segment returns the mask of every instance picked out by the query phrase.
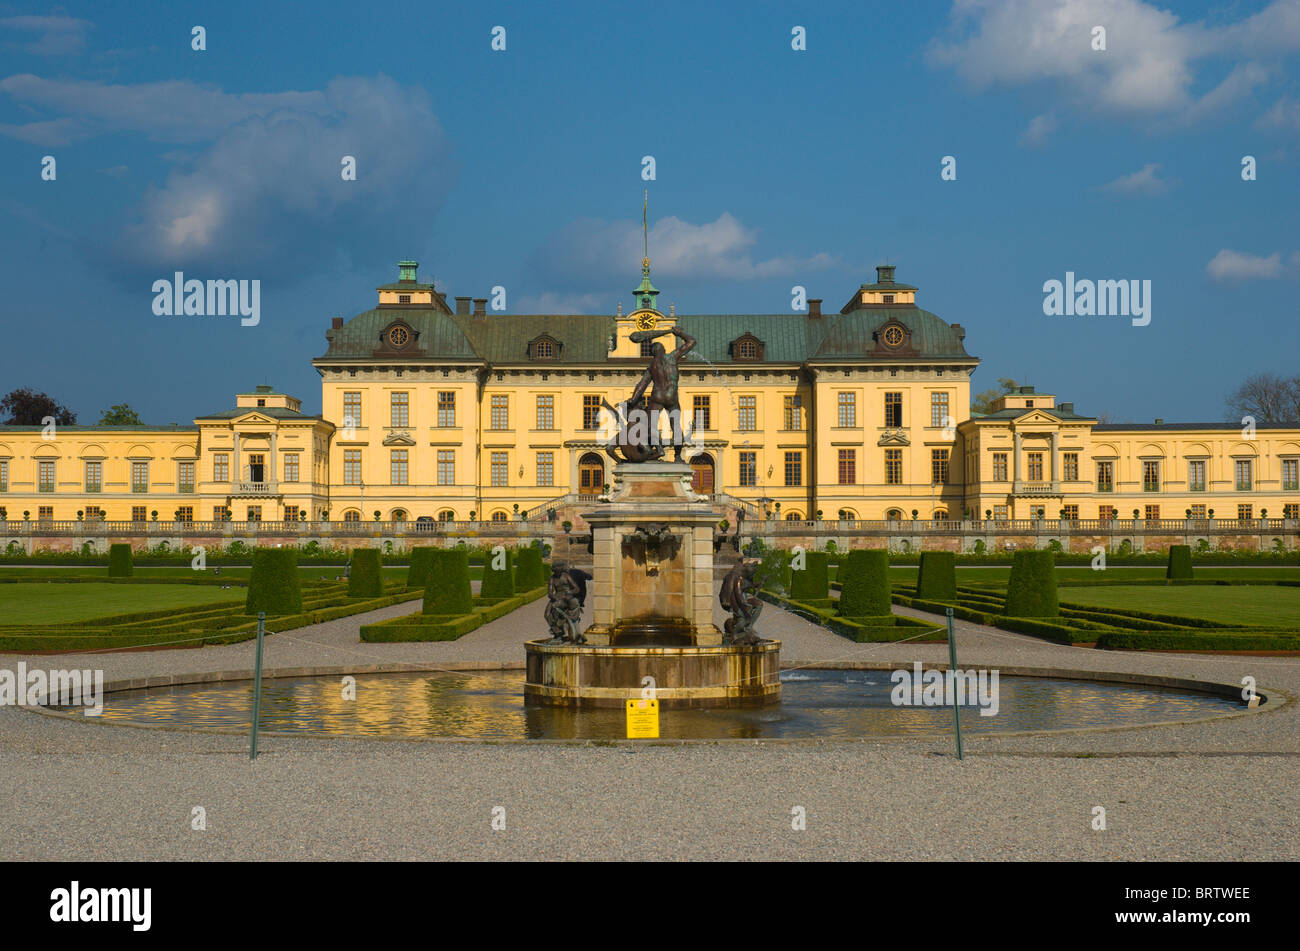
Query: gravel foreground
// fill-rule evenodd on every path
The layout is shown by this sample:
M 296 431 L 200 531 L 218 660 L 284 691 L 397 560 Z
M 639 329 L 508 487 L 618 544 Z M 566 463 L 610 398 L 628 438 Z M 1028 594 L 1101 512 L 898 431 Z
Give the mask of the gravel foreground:
M 1226 720 L 1125 730 L 967 738 L 965 760 L 958 762 L 948 736 L 865 742 L 736 742 L 689 745 L 613 745 L 505 744 L 262 737 L 260 759 L 250 763 L 246 737 L 89 724 L 10 707 L 0 708 L 0 828 L 10 860 L 508 860 L 517 859 L 770 860 L 1300 860 L 1300 704 L 1288 703 Z M 370 645 L 356 640 L 359 623 L 418 610 L 418 602 L 268 638 L 266 668 L 399 662 L 521 665 L 523 640 L 540 628 L 539 601 L 450 644 Z M 1127 671 L 1236 683 L 1248 673 L 1283 700 L 1300 695 L 1300 662 L 1294 659 L 1113 653 L 1068 648 L 959 621 L 960 664 Z M 946 645 L 856 645 L 769 605 L 761 627 L 782 640 L 784 665 L 834 662 L 946 661 Z M 107 680 L 163 673 L 251 668 L 251 645 L 60 658 L 0 655 L 0 666 L 102 666 Z M 205 810 L 206 830 L 191 829 L 195 806 Z M 1093 829 L 1097 806 L 1105 808 L 1105 830 Z M 495 808 L 504 809 L 504 829 L 493 829 Z M 791 828 L 801 807 L 807 829 Z

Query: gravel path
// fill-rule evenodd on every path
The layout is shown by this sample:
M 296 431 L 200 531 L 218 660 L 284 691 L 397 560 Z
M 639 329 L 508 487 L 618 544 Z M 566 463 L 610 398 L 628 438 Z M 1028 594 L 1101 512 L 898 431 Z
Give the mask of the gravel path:
M 0 707 L 0 789 L 7 854 L 20 859 L 462 858 L 1007 859 L 1300 859 L 1300 703 L 1285 703 L 1225 721 L 1113 731 L 967 738 L 967 759 L 958 763 L 946 736 L 857 743 L 765 742 L 690 745 L 580 746 L 263 737 L 259 760 L 249 763 L 245 737 L 88 724 Z M 386 664 L 522 666 L 522 640 L 543 631 L 541 600 L 451 643 L 362 644 L 358 624 L 418 610 L 418 601 L 267 638 L 266 668 Z M 1253 675 L 1265 694 L 1275 689 L 1300 698 L 1300 659 L 1116 653 L 1066 647 L 957 621 L 960 665 L 1075 669 L 1186 677 L 1231 684 Z M 857 645 L 769 605 L 760 628 L 783 641 L 783 664 L 946 662 L 945 644 Z M 106 679 L 252 669 L 252 643 L 221 647 L 68 657 L 0 655 L 0 667 L 102 665 Z M 207 831 L 191 831 L 191 809 L 206 809 Z M 1106 808 L 1107 830 L 1091 829 L 1094 806 Z M 807 831 L 790 828 L 795 806 L 807 811 Z M 490 828 L 495 806 L 505 808 L 506 830 Z

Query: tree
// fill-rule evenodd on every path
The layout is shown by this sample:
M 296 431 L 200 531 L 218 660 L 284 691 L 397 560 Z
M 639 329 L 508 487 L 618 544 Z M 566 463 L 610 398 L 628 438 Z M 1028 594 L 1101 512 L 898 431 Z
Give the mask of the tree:
M 1226 400 L 1230 422 L 1237 423 L 1245 416 L 1252 416 L 1257 423 L 1276 423 L 1300 420 L 1300 376 L 1284 377 L 1269 373 L 1259 373 L 1249 377 L 1230 394 Z
M 53 417 L 56 424 L 71 425 L 77 423 L 75 414 L 46 394 L 25 388 L 13 390 L 0 401 L 0 415 L 8 415 L 6 423 L 10 425 L 19 425 L 42 426 L 46 417 Z
M 127 404 L 115 404 L 108 410 L 104 411 L 98 425 L 118 426 L 133 425 L 144 425 L 136 411 Z
M 1014 392 L 1018 386 L 1017 382 L 1010 378 L 998 378 L 998 387 L 983 391 L 971 398 L 971 411 L 986 414 L 991 412 L 994 401 L 1004 394 Z

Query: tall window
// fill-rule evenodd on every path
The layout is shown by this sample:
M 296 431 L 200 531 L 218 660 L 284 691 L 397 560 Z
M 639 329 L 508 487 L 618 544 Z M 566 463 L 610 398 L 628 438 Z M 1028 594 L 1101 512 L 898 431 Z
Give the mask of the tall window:
M 1235 479 L 1235 486 L 1237 491 L 1247 491 L 1251 490 L 1253 482 L 1252 477 L 1252 460 L 1246 459 L 1239 459 L 1234 461 Z
M 802 430 L 803 415 L 802 410 L 802 396 L 798 394 L 784 396 L 784 429 L 791 431 L 797 431 Z
M 504 452 L 492 452 L 490 459 L 490 480 L 492 486 L 508 486 L 508 454 Z
M 856 427 L 856 394 L 852 392 L 839 392 L 837 400 L 838 408 L 838 426 L 842 428 Z
M 943 427 L 949 419 L 949 394 L 945 392 L 931 393 L 931 427 Z
M 553 395 L 539 395 L 536 399 L 536 430 L 554 430 L 554 411 L 555 399 Z
M 39 491 L 44 492 L 55 492 L 55 461 L 43 460 L 38 462 L 38 473 Z
M 491 395 L 490 404 L 490 428 L 494 430 L 505 430 L 509 428 L 508 395 Z
M 752 432 L 757 430 L 756 396 L 739 396 L 738 401 L 738 422 L 737 427 L 738 431 Z
M 537 485 L 542 486 L 554 486 L 554 468 L 553 453 L 549 451 L 539 451 L 536 458 L 537 476 Z
M 87 461 L 85 464 L 85 492 L 102 492 L 102 462 L 98 461 Z
M 856 484 L 856 449 L 838 449 L 838 482 L 842 485 L 851 485 Z
M 784 473 L 786 486 L 802 486 L 802 451 L 786 451 L 784 455 Z
M 437 426 L 441 428 L 456 427 L 456 391 L 439 391 L 437 397 Z
M 344 485 L 360 485 L 362 478 L 362 454 L 360 449 L 344 449 Z
M 148 462 L 131 462 L 131 491 L 134 493 L 143 493 L 148 491 Z
M 1097 492 L 1114 492 L 1114 465 L 1113 461 L 1108 460 L 1096 462 L 1097 472 Z
M 739 463 L 739 485 L 743 487 L 752 487 L 757 485 L 757 455 L 756 451 L 741 450 L 738 455 Z
M 1028 452 L 1026 455 L 1027 469 L 1027 480 L 1031 482 L 1039 482 L 1043 481 L 1043 453 L 1039 452 Z
M 713 429 L 711 421 L 711 397 L 707 395 L 694 395 L 693 400 L 692 430 L 709 431 Z
M 888 428 L 900 428 L 903 424 L 902 392 L 885 392 L 884 397 L 884 425 Z
M 8 460 L 0 460 L 0 491 L 8 491 L 9 471 Z
M 1283 490 L 1295 490 L 1300 489 L 1300 460 L 1294 459 L 1282 459 L 1282 486 Z
M 1078 453 L 1072 452 L 1063 453 L 1062 460 L 1062 474 L 1061 476 L 1064 481 L 1077 481 L 1079 477 L 1079 458 Z
M 949 449 L 944 448 L 940 449 L 932 449 L 932 471 L 931 480 L 932 484 L 947 484 L 949 472 Z
M 403 392 L 392 392 L 390 403 L 390 426 L 404 428 L 409 426 L 409 393 Z
M 408 485 L 408 449 L 395 449 L 391 451 L 390 464 L 390 481 L 392 485 Z
M 229 481 L 229 455 L 226 453 L 215 453 L 213 457 L 213 479 L 217 482 L 225 482 Z
M 993 453 L 992 459 L 993 461 L 993 472 L 992 477 L 994 481 L 1008 481 L 1008 454 L 1004 452 Z
M 437 454 L 437 485 L 455 485 L 455 450 L 438 449 Z
M 1156 492 L 1160 490 L 1160 464 L 1158 460 L 1147 460 L 1143 462 L 1143 491 Z
M 357 391 L 344 391 L 344 410 L 343 429 L 361 427 L 361 393 Z
M 587 394 L 583 396 L 582 425 L 582 430 L 593 430 L 598 429 L 601 397 L 598 395 Z
M 892 485 L 902 484 L 902 449 L 885 449 L 885 465 L 886 483 Z
M 292 483 L 298 482 L 300 473 L 298 453 L 286 453 L 284 457 L 284 481 Z
M 1189 491 L 1206 491 L 1205 466 L 1205 460 L 1190 460 L 1188 463 L 1188 487 Z

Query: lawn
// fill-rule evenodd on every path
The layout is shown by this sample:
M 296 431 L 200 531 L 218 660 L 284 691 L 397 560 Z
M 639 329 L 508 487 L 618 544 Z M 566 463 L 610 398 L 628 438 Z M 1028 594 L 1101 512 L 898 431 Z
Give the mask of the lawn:
M 0 624 L 57 624 L 132 613 L 209 605 L 244 603 L 246 592 L 244 588 L 225 590 L 217 586 L 194 586 L 174 584 L 117 584 L 88 582 L 73 584 L 23 583 L 0 583 Z
M 8 565 L 0 567 L 0 575 L 23 578 L 54 577 L 73 575 L 80 577 L 107 577 L 107 566 L 56 566 L 48 565 L 22 566 Z M 161 577 L 180 578 L 193 576 L 195 572 L 187 566 L 150 566 L 134 565 L 133 577 Z M 344 574 L 344 566 L 300 566 L 298 570 L 301 579 L 305 581 L 323 580 L 332 581 Z M 218 575 L 213 574 L 213 567 L 209 566 L 204 572 L 198 573 L 199 578 L 230 578 L 242 581 L 247 581 L 251 570 L 250 566 L 222 566 Z M 408 566 L 383 566 L 383 576 L 386 581 L 404 580 L 407 576 Z M 470 565 L 470 580 L 481 580 L 483 569 L 482 565 Z
M 1060 600 L 1065 603 L 1199 618 L 1228 624 L 1279 628 L 1300 626 L 1300 588 L 1260 586 L 1106 586 L 1061 588 Z
M 1058 566 L 1056 570 L 1058 582 L 1080 581 L 1095 582 L 1105 579 L 1118 581 L 1147 580 L 1164 580 L 1166 571 L 1165 566 L 1113 566 L 1104 571 L 1095 571 L 1086 565 L 1076 566 Z M 1265 566 L 1217 567 L 1194 567 L 1194 577 L 1201 580 L 1300 581 L 1300 566 Z M 957 565 L 956 570 L 957 584 L 996 584 L 1004 588 L 1010 573 L 1010 565 L 979 566 Z M 914 584 L 917 579 L 918 567 L 900 565 L 889 567 L 890 578 L 893 582 Z M 830 579 L 835 580 L 836 566 L 830 566 Z

